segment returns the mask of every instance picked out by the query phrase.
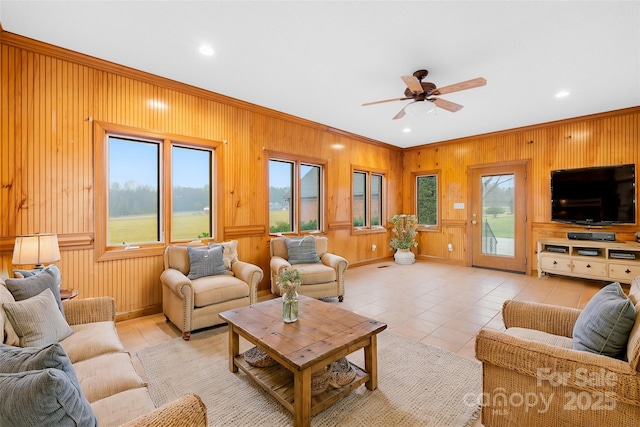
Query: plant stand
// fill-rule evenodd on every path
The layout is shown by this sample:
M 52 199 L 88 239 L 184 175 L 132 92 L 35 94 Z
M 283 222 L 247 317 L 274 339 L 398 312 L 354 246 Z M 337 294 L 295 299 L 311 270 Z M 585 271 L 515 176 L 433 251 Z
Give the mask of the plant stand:
M 415 256 L 413 252 L 409 249 L 397 249 L 394 255 L 394 257 L 395 263 L 405 265 L 413 264 L 415 261 Z

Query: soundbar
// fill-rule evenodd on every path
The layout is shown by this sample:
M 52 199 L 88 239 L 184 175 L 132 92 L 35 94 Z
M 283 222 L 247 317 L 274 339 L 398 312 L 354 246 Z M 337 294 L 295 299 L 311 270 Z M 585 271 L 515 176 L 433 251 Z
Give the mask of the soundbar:
M 611 241 L 615 241 L 616 239 L 615 233 L 611 232 L 567 232 L 567 238 L 573 240 L 580 240 Z

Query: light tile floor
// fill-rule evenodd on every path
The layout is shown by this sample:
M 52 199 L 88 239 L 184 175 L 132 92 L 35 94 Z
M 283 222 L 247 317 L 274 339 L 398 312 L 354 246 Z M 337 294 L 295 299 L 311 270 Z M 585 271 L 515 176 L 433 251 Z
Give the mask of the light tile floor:
M 390 330 L 420 342 L 443 348 L 473 359 L 475 336 L 481 328 L 504 329 L 500 311 L 504 301 L 509 299 L 533 301 L 582 309 L 589 300 L 606 283 L 602 282 L 555 276 L 536 277 L 484 269 L 452 266 L 433 262 L 419 261 L 411 265 L 396 265 L 391 260 L 349 269 L 345 275 L 345 299 L 340 304 L 335 297 L 327 301 L 366 316 L 385 322 Z M 170 323 L 165 322 L 163 313 L 117 323 L 117 330 L 124 345 L 133 356 L 138 369 L 142 370 L 135 353 L 148 346 L 181 336 L 180 331 Z

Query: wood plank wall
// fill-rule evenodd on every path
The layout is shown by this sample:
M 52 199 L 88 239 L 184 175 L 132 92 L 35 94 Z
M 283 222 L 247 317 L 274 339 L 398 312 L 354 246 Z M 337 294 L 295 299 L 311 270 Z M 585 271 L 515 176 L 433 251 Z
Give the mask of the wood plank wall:
M 225 142 L 221 148 L 222 172 L 217 190 L 221 192 L 222 238 L 238 239 L 240 258 L 258 265 L 266 272 L 259 290 L 268 292 L 268 236 L 267 188 L 264 183 L 267 175 L 266 152 L 281 152 L 327 160 L 327 183 L 326 230 L 332 251 L 342 254 L 353 266 L 392 256 L 387 233 L 353 235 L 350 228 L 351 164 L 387 172 L 387 215 L 413 211 L 411 172 L 441 170 L 442 226 L 440 232 L 420 232 L 418 254 L 423 257 L 461 265 L 467 264 L 467 210 L 453 210 L 453 202 L 469 203 L 467 172 L 469 166 L 530 159 L 528 258 L 535 259 L 535 238 L 544 235 L 561 236 L 567 228 L 549 222 L 549 171 L 558 168 L 620 163 L 638 163 L 640 107 L 632 109 L 418 147 L 404 150 L 318 124 L 5 32 L 0 32 L 0 274 L 10 274 L 13 238 L 17 235 L 41 232 L 57 232 L 61 242 L 61 268 L 65 287 L 77 289 L 82 297 L 110 295 L 116 298 L 120 318 L 158 311 L 161 303 L 159 276 L 163 268 L 160 256 L 96 262 L 94 255 L 94 204 L 92 119 L 149 130 Z M 631 240 L 635 226 L 614 227 L 623 239 Z M 164 102 L 169 107 L 162 110 L 147 107 L 150 99 Z M 455 245 L 453 253 L 446 250 L 448 243 Z
M 622 110 L 556 122 L 407 149 L 404 153 L 404 190 L 411 190 L 413 172 L 424 170 L 441 170 L 442 231 L 421 233 L 418 251 L 421 256 L 467 265 L 469 261 L 467 246 L 470 198 L 468 183 L 469 167 L 528 160 L 528 229 L 527 255 L 529 272 L 536 269 L 536 242 L 541 237 L 566 237 L 566 231 L 584 231 L 585 227 L 551 223 L 550 218 L 550 172 L 555 169 L 634 163 L 640 166 L 640 107 Z M 618 240 L 634 240 L 633 233 L 640 229 L 639 224 L 595 228 L 599 231 L 614 231 Z M 404 191 L 403 206 L 412 207 L 411 191 Z M 453 210 L 453 204 L 459 202 L 465 203 L 465 209 Z M 454 244 L 454 252 L 448 252 L 446 248 L 448 243 Z M 635 214 L 640 216 L 640 208 Z
M 259 290 L 269 290 L 267 152 L 281 152 L 326 160 L 327 187 L 326 226 L 331 251 L 343 255 L 353 264 L 391 256 L 387 233 L 351 237 L 350 188 L 351 163 L 388 172 L 389 212 L 397 213 L 400 205 L 402 149 L 298 118 L 72 52 L 6 32 L 0 32 L 1 113 L 0 121 L 0 270 L 5 276 L 11 272 L 11 254 L 14 236 L 40 232 L 53 232 L 59 234 L 62 258 L 59 263 L 65 287 L 78 290 L 81 297 L 108 295 L 116 297 L 118 313 L 140 313 L 157 311 L 161 303 L 160 275 L 163 268 L 162 256 L 155 256 L 96 262 L 94 255 L 93 120 L 171 134 L 224 142 L 218 153 L 222 158 L 217 191 L 222 193 L 218 214 L 223 225 L 220 238 L 238 239 L 240 259 L 259 265 L 266 274 Z M 148 100 L 161 101 L 168 106 L 164 109 L 149 108 Z M 372 243 L 379 248 L 375 253 L 370 250 Z

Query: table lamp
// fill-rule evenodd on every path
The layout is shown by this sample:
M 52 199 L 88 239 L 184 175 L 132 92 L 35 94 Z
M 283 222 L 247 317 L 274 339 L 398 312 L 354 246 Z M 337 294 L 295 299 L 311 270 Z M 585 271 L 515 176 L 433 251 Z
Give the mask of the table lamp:
M 29 265 L 34 264 L 37 269 L 43 269 L 45 263 L 52 263 L 60 260 L 60 255 L 57 234 L 36 234 L 32 235 L 16 236 L 12 262 L 15 265 Z

